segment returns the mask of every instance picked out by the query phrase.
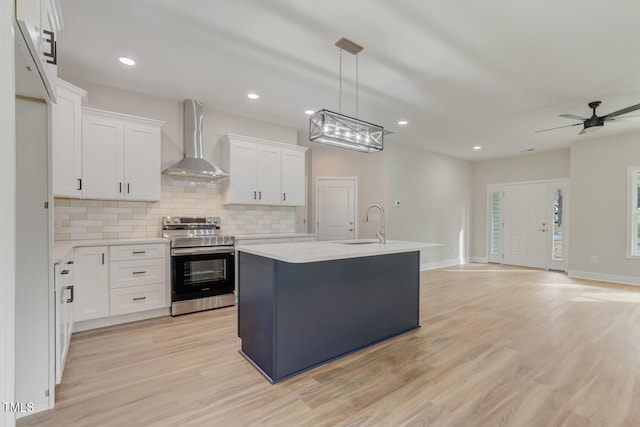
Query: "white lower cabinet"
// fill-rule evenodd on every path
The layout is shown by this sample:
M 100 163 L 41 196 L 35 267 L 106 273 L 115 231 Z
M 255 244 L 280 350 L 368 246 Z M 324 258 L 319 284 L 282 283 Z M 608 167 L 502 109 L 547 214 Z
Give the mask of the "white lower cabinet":
M 110 312 L 112 316 L 140 311 L 166 307 L 168 303 L 166 296 L 166 265 L 164 244 L 156 244 L 152 245 L 139 245 L 111 246 L 110 251 L 111 258 L 110 271 Z
M 96 247 L 80 247 L 75 249 L 74 254 L 74 272 L 73 277 L 75 284 L 75 300 L 73 314 L 76 322 L 109 316 L 109 291 L 108 246 L 98 246 Z
M 74 313 L 76 322 L 104 318 L 105 322 L 81 326 L 80 330 L 123 322 L 111 322 L 115 316 L 168 307 L 169 303 L 167 279 L 167 262 L 166 257 L 167 245 L 163 243 L 150 244 L 117 245 L 94 247 L 79 247 L 75 249 L 75 296 Z
M 165 307 L 166 305 L 166 287 L 163 282 L 158 284 L 153 284 L 111 289 L 111 296 L 110 300 L 111 308 L 111 315 L 118 315 Z
M 73 261 L 68 261 L 55 264 L 55 294 L 56 342 L 55 344 L 56 352 L 55 370 L 56 384 L 60 384 L 63 373 L 69 346 L 73 324 L 73 311 L 74 287 L 71 279 L 72 275 L 72 271 Z

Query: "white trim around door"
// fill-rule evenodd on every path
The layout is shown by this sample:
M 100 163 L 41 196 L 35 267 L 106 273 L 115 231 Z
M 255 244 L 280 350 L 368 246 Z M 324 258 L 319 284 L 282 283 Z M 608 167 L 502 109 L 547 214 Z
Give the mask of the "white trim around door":
M 353 239 L 357 236 L 358 190 L 358 178 L 341 176 L 318 176 L 315 183 L 316 233 L 318 240 L 344 240 Z
M 568 270 L 569 232 L 569 179 L 557 179 L 555 180 L 491 184 L 487 186 L 486 203 L 487 209 L 486 220 L 486 261 L 491 262 L 536 267 L 564 271 Z M 518 256 L 505 258 L 505 250 L 511 250 L 513 226 L 505 231 L 505 224 L 510 225 L 518 221 L 528 221 L 527 217 L 531 215 L 531 209 L 542 209 L 544 214 L 538 213 L 535 222 L 535 232 L 539 235 L 537 240 L 539 245 L 544 245 L 544 251 L 537 249 L 538 253 L 546 253 L 543 260 L 536 260 L 535 263 L 519 260 Z M 526 201 L 520 208 L 507 212 L 505 198 L 507 191 L 511 194 L 521 194 Z M 539 199 L 532 205 L 529 195 L 535 188 Z M 536 249 L 525 246 L 519 251 Z M 513 214 L 520 218 L 512 218 Z

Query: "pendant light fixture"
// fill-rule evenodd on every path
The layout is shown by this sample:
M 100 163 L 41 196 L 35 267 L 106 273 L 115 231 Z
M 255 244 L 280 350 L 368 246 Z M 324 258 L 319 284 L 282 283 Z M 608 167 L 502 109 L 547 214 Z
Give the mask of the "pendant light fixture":
M 383 147 L 384 127 L 358 119 L 358 100 L 358 55 L 363 47 L 345 38 L 341 38 L 335 44 L 339 49 L 340 58 L 339 63 L 339 113 L 325 109 L 319 110 L 310 117 L 309 132 L 309 141 L 327 144 L 368 153 L 382 151 Z M 342 54 L 344 50 L 356 56 L 356 116 L 352 117 L 342 114 Z

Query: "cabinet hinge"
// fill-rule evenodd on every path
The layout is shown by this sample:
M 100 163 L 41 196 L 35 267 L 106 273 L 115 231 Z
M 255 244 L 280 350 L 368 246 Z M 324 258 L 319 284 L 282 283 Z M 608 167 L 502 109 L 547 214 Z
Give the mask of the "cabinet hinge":
M 44 208 L 47 209 L 49 208 L 49 204 L 48 202 L 44 202 Z

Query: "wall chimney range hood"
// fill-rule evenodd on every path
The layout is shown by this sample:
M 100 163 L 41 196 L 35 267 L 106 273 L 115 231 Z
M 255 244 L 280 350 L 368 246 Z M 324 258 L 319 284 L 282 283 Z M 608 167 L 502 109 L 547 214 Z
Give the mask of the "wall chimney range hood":
M 167 175 L 184 176 L 211 179 L 218 179 L 228 177 L 229 174 L 210 162 L 204 159 L 202 138 L 203 112 L 204 106 L 202 102 L 186 99 L 183 104 L 183 159 L 161 172 Z

